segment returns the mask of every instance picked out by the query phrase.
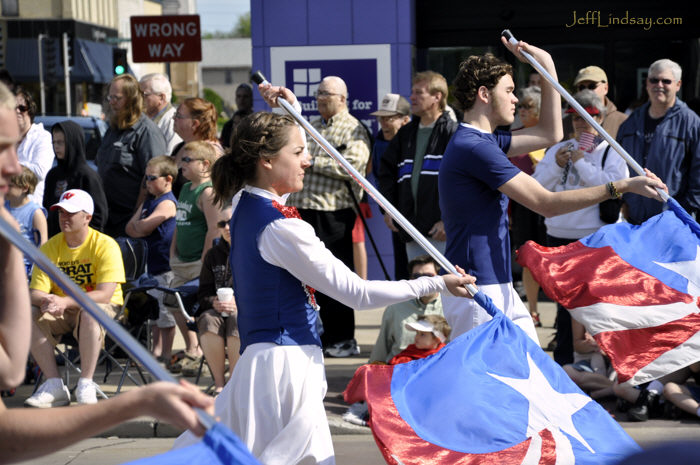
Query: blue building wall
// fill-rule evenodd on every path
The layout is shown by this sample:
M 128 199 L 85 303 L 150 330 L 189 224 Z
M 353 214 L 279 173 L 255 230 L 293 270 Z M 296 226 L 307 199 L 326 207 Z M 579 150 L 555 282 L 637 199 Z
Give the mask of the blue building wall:
M 392 91 L 408 97 L 410 93 L 415 37 L 415 0 L 261 0 L 251 2 L 251 27 L 253 54 L 252 61 L 254 70 L 260 70 L 269 78 L 270 68 L 270 47 L 332 45 L 391 44 Z M 255 99 L 255 109 L 261 109 L 266 106 L 257 93 Z M 343 49 L 339 48 L 339 59 Z
M 261 70 L 267 78 L 271 78 L 271 64 L 270 47 L 338 46 L 338 59 L 343 59 L 343 46 L 383 44 L 390 44 L 391 74 L 391 91 L 409 97 L 414 63 L 415 31 L 415 0 L 260 0 L 251 2 L 251 27 L 253 54 L 252 58 L 253 70 Z M 381 259 L 392 278 L 394 268 L 390 232 L 385 225 L 376 205 L 372 202 L 373 217 L 368 219 L 369 234 L 375 240 Z M 384 279 L 384 274 L 379 264 L 379 260 L 367 236 L 366 243 L 369 264 L 368 273 L 370 279 Z M 254 92 L 254 106 L 256 110 L 268 109 L 259 94 Z

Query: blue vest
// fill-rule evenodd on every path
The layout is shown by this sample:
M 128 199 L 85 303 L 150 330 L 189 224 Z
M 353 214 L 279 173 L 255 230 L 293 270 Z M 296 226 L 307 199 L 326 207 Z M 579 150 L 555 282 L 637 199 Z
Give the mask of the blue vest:
M 269 222 L 286 217 L 274 207 L 271 200 L 248 193 L 243 191 L 231 221 L 231 259 L 236 304 L 238 309 L 238 326 L 241 342 L 241 354 L 248 345 L 263 342 L 270 342 L 280 345 L 321 345 L 320 338 L 316 329 L 317 313 L 311 305 L 305 288 L 301 282 L 284 269 L 270 264 L 263 260 L 258 249 L 258 239 Z

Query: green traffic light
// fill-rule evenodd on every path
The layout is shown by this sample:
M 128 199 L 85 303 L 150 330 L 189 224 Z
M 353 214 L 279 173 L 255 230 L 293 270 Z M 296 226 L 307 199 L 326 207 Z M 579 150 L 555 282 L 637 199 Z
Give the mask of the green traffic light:
M 125 73 L 125 67 L 120 65 L 119 65 L 114 68 L 114 72 L 116 75 L 120 75 Z

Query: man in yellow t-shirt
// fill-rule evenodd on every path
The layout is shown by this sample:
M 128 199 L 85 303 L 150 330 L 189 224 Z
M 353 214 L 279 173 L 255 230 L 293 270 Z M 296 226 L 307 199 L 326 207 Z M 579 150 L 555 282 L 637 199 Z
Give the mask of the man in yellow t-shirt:
M 40 269 L 34 268 L 30 285 L 30 296 L 33 309 L 33 319 L 31 353 L 47 379 L 33 396 L 24 401 L 27 406 L 45 408 L 70 404 L 70 394 L 59 375 L 53 351 L 58 336 L 71 332 L 78 341 L 82 372 L 75 392 L 78 403 L 97 403 L 96 390 L 92 380 L 104 338 L 104 329 L 69 296 Z M 120 248 L 114 239 L 89 227 L 94 209 L 93 200 L 87 192 L 77 189 L 72 189 L 65 192 L 51 210 L 58 209 L 61 232 L 53 237 L 41 247 L 41 251 L 79 286 L 110 316 L 114 316 L 124 301 L 120 284 L 126 281 Z

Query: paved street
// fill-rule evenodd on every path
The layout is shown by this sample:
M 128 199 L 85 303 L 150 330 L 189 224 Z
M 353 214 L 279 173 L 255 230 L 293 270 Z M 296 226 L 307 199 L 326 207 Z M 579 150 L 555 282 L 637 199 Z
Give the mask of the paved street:
M 342 399 L 342 392 L 357 367 L 366 361 L 372 346 L 377 336 L 382 310 L 373 310 L 356 313 L 357 326 L 356 335 L 362 352 L 359 356 L 343 359 L 326 359 L 326 367 L 329 389 L 325 403 L 336 451 L 338 465 L 379 465 L 385 463 L 382 458 L 368 428 L 356 426 L 343 421 L 341 417 L 347 406 Z M 178 431 L 167 425 L 157 424 L 150 418 L 142 417 L 114 429 L 97 438 L 89 439 L 50 456 L 25 463 L 44 465 L 116 464 L 167 451 Z M 645 423 L 631 423 L 626 421 L 625 414 L 615 413 L 616 417 L 628 433 L 643 447 L 663 441 L 681 439 L 695 439 L 700 441 L 700 420 L 651 420 Z M 540 302 L 540 311 L 544 327 L 537 330 L 541 343 L 544 347 L 552 339 L 555 305 L 549 302 Z M 21 386 L 14 397 L 5 399 L 7 406 L 21 407 L 23 401 L 31 392 L 31 386 Z M 113 395 L 118 378 L 117 374 L 112 374 L 106 383 L 101 385 L 108 395 Z M 210 384 L 210 378 L 203 377 L 199 384 L 204 388 Z M 102 371 L 94 378 L 101 382 Z M 126 390 L 134 386 L 127 381 Z

